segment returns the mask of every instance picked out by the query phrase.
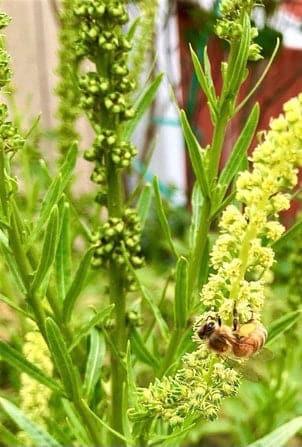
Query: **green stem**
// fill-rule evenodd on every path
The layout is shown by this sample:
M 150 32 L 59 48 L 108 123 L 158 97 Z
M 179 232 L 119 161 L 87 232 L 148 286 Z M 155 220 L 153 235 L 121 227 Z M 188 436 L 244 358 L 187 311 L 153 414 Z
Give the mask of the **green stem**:
M 127 342 L 126 313 L 126 299 L 124 287 L 123 273 L 118 265 L 113 261 L 111 261 L 109 270 L 110 290 L 110 300 L 115 306 L 114 310 L 115 314 L 115 328 L 113 332 L 113 344 L 115 349 L 122 358 L 126 352 Z M 111 352 L 112 389 L 111 404 L 111 427 L 123 435 L 123 399 L 125 378 L 125 370 L 122 365 L 120 359 L 117 359 L 115 353 Z M 123 199 L 121 179 L 120 174 L 108 156 L 107 161 L 108 197 L 108 209 L 110 217 L 121 217 L 123 213 Z M 113 435 L 112 438 L 112 446 L 123 445 L 122 441 Z
M 211 187 L 216 183 L 221 155 L 222 150 L 228 121 L 228 114 L 222 113 L 220 117 L 217 122 L 214 132 L 213 139 L 209 155 L 209 164 L 208 173 L 209 183 Z
M 241 282 L 244 278 L 248 264 L 249 258 L 250 243 L 255 237 L 255 226 L 253 222 L 251 222 L 248 227 L 240 250 L 239 258 L 241 262 L 239 271 L 238 276 L 234 282 L 231 289 L 230 294 L 230 298 L 236 301 L 239 293 L 240 289 Z
M 5 161 L 3 144 L 1 144 L 0 151 L 0 197 L 2 208 L 3 214 L 7 219 L 8 217 L 8 206 L 6 189 L 5 180 Z
M 97 447 L 101 445 L 100 434 L 98 430 L 95 422 L 89 415 L 86 410 L 85 406 L 80 398 L 76 398 L 73 402 L 75 407 L 83 422 L 90 437 L 93 442 L 95 447 Z
M 159 377 L 163 377 L 169 368 L 173 365 L 176 352 L 182 338 L 183 334 L 186 330 L 185 328 L 175 328 L 172 333 L 167 351 L 165 354 L 159 373 Z
M 210 223 L 210 201 L 208 198 L 204 198 L 204 201 L 202 206 L 201 215 L 197 236 L 194 248 L 190 259 L 188 277 L 189 306 L 191 309 L 193 302 L 193 295 L 196 288 L 201 286 L 197 282 L 203 258 L 205 255 L 205 249 L 207 241 L 207 236 L 209 231 Z

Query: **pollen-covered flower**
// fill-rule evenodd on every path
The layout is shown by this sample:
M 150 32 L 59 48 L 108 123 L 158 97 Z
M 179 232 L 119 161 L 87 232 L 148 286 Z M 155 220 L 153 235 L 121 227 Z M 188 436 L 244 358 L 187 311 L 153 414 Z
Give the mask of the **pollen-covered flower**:
M 222 216 L 220 224 L 220 234 L 212 250 L 211 259 L 212 266 L 215 273 L 211 275 L 208 282 L 202 289 L 201 298 L 203 304 L 217 311 L 229 324 L 232 318 L 234 303 L 236 303 L 237 309 L 242 318 L 249 313 L 247 309 L 253 310 L 255 318 L 259 318 L 264 299 L 265 275 L 271 268 L 274 262 L 274 253 L 269 244 L 277 239 L 282 235 L 284 228 L 277 220 L 278 214 L 289 206 L 289 200 L 288 191 L 296 185 L 298 168 L 302 163 L 301 157 L 302 151 L 302 135 L 301 131 L 302 115 L 302 94 L 296 98 L 292 99 L 285 104 L 281 115 L 270 122 L 270 129 L 265 135 L 264 139 L 254 151 L 251 160 L 254 168 L 250 171 L 244 171 L 239 175 L 236 185 L 236 199 L 243 204 L 242 211 L 233 205 L 228 206 Z
M 20 402 L 21 408 L 28 418 L 42 427 L 46 425 L 49 414 L 49 400 L 51 396 L 51 390 L 34 379 L 25 373 L 21 373 Z M 48 376 L 52 375 L 53 368 L 48 349 L 44 340 L 40 333 L 36 330 L 30 330 L 25 336 L 25 341 L 23 347 L 23 353 L 25 358 L 44 372 Z M 25 433 L 21 432 L 19 436 L 24 445 L 31 445 L 30 442 Z
M 205 342 L 198 337 L 198 329 L 209 318 L 215 319 L 219 315 L 225 324 L 231 325 L 235 303 L 240 322 L 245 322 L 253 318 L 259 320 L 265 297 L 265 288 L 269 280 L 269 273 L 274 261 L 274 253 L 270 244 L 279 238 L 284 230 L 283 226 L 277 221 L 279 212 L 289 207 L 288 191 L 296 185 L 298 167 L 302 166 L 302 135 L 301 131 L 302 115 L 302 94 L 284 105 L 284 113 L 270 123 L 270 129 L 265 135 L 264 139 L 255 150 L 251 160 L 254 168 L 250 171 L 244 171 L 239 175 L 236 185 L 238 206 L 229 205 L 223 213 L 219 224 L 220 232 L 210 255 L 212 271 L 207 282 L 203 287 L 201 293 L 201 302 L 205 311 L 196 321 L 193 338 L 197 343 L 197 350 L 183 357 L 183 368 L 173 376 L 157 381 L 141 394 L 140 404 L 155 415 L 171 423 L 170 417 L 183 422 L 187 413 L 211 419 L 217 415 L 222 398 L 236 393 L 239 382 L 239 374 L 229 367 L 226 360 L 209 351 Z
M 172 426 L 181 424 L 189 416 L 193 419 L 203 418 L 211 420 L 216 418 L 218 414 L 222 398 L 236 394 L 239 383 L 239 374 L 227 367 L 219 357 L 213 354 L 209 354 L 204 345 L 200 345 L 198 349 L 191 353 L 187 354 L 183 357 L 183 367 L 172 377 L 165 377 L 161 380 L 156 379 L 154 383 L 148 388 L 140 390 L 140 409 L 131 411 L 130 415 L 134 420 L 142 418 L 147 414 L 160 418 L 168 423 Z

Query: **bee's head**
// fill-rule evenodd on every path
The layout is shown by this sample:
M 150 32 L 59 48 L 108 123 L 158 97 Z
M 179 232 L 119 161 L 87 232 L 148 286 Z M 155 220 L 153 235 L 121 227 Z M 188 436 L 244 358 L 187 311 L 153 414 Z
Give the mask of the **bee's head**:
M 204 339 L 209 337 L 215 330 L 218 324 L 217 321 L 210 319 L 212 320 L 209 320 L 202 326 L 198 329 L 197 333 L 200 339 Z

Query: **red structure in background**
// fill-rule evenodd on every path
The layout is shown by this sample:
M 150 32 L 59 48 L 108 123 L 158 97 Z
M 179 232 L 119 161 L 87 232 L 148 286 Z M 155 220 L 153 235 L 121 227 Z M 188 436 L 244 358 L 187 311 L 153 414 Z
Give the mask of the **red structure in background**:
M 222 164 L 226 159 L 244 124 L 252 105 L 256 101 L 260 102 L 261 113 L 258 130 L 268 129 L 271 117 L 277 117 L 282 110 L 282 104 L 302 91 L 302 51 L 283 47 L 279 51 L 277 57 L 265 79 L 251 100 L 242 110 L 239 115 L 229 126 L 227 142 L 223 155 Z M 178 12 L 180 36 L 180 47 L 184 108 L 186 108 L 193 74 L 193 68 L 188 46 L 188 33 L 192 34 L 192 26 L 194 31 L 194 24 L 190 11 L 184 3 L 179 3 Z M 190 118 L 193 126 L 200 136 L 200 142 L 203 148 L 211 141 L 212 131 L 212 125 L 208 111 L 205 97 L 198 89 L 198 96 L 193 113 Z M 210 37 L 207 43 L 209 57 L 211 62 L 213 79 L 218 92 L 220 91 L 221 85 L 220 65 L 225 56 L 223 44 L 214 37 Z M 249 92 L 266 67 L 267 59 L 253 64 L 250 74 L 241 92 L 242 98 Z M 291 12 L 302 17 L 302 3 L 283 6 Z M 290 213 L 286 213 L 284 217 L 285 222 L 289 223 L 297 208 L 297 204 L 293 204 Z M 192 184 L 192 173 L 188 172 L 189 191 Z M 195 30 L 200 33 L 200 28 Z

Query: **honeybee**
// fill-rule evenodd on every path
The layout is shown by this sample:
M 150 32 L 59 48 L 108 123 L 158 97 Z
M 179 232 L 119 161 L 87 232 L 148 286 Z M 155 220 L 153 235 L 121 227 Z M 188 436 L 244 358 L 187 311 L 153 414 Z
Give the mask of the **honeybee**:
M 266 342 L 267 336 L 267 330 L 261 323 L 253 319 L 241 325 L 239 323 L 236 310 L 234 310 L 233 328 L 223 324 L 222 324 L 220 316 L 215 320 L 211 318 L 202 326 L 199 329 L 197 333 L 200 339 L 206 340 L 209 349 L 219 354 L 234 356 L 238 358 L 249 358 L 260 351 Z

